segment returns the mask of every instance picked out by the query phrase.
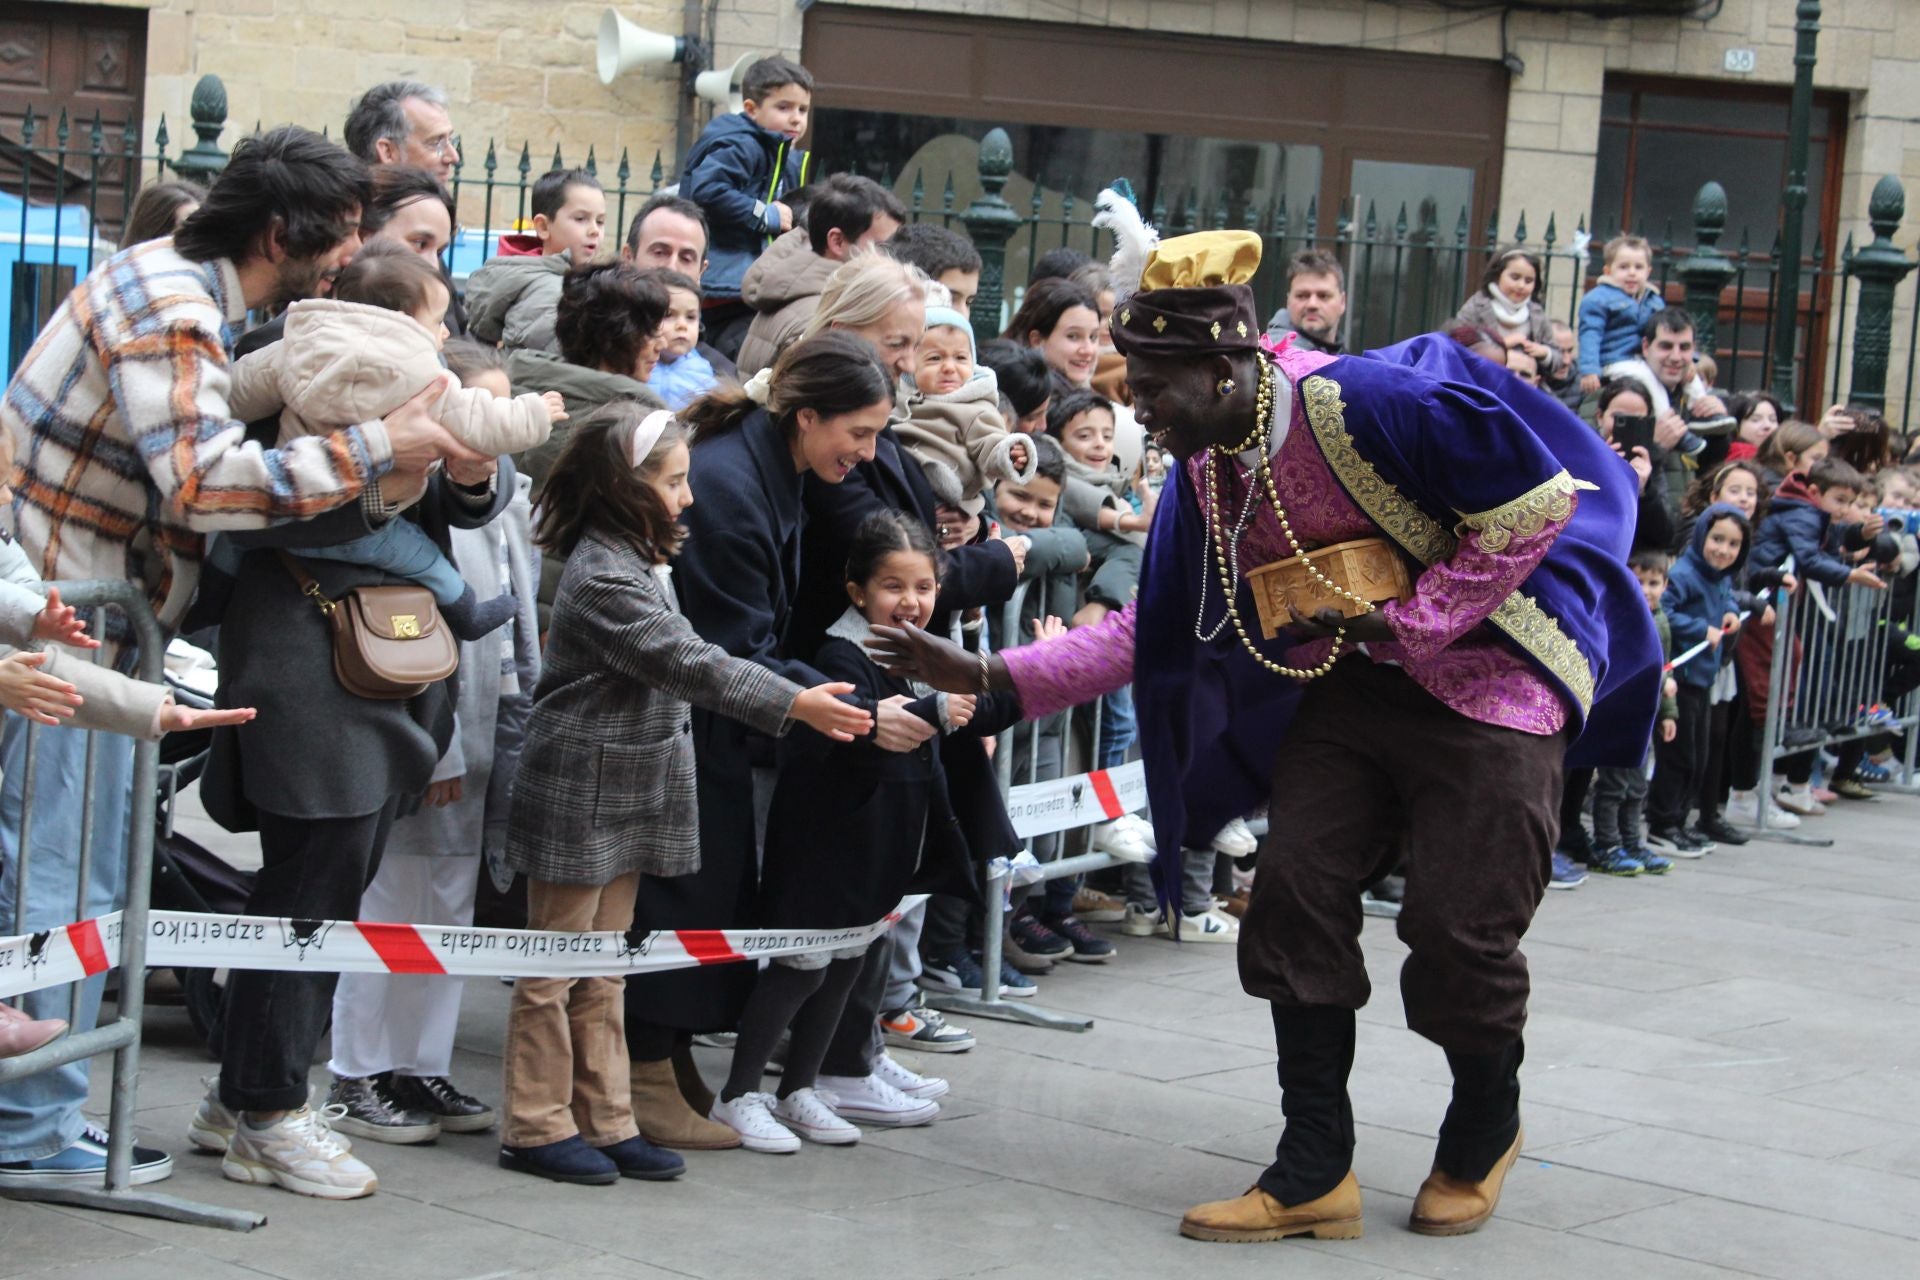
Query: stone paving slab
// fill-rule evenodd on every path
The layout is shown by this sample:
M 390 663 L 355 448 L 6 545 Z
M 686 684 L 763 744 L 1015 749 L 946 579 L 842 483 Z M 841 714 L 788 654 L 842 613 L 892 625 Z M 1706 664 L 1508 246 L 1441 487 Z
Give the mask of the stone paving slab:
M 182 1132 L 211 1067 L 179 1009 L 151 1010 L 139 1118 L 145 1140 L 177 1154 L 170 1194 L 268 1213 L 269 1224 L 248 1236 L 58 1207 L 0 1201 L 0 1277 L 216 1280 L 250 1277 L 434 1280 L 882 1279 L 1245 1276 L 1346 1280 L 1417 1277 L 1909 1277 L 1920 1267 L 1920 865 L 1912 836 L 1920 799 L 1890 795 L 1808 825 L 1837 839 L 1826 851 L 1761 842 L 1680 865 L 1665 879 L 1594 880 L 1575 894 L 1549 894 L 1527 945 L 1536 982 L 1525 1072 L 1527 1140 L 1498 1218 L 1479 1234 L 1455 1240 L 1417 1238 L 1403 1225 L 1448 1097 L 1442 1054 L 1405 1028 L 1396 988 L 1404 952 L 1388 922 L 1369 921 L 1362 946 L 1376 994 L 1361 1018 L 1353 1089 L 1368 1226 L 1364 1240 L 1223 1248 L 1178 1239 L 1177 1216 L 1190 1202 L 1238 1193 L 1267 1159 L 1281 1123 L 1266 1009 L 1240 993 L 1232 949 L 1123 938 L 1112 966 L 1064 966 L 1042 981 L 1042 1002 L 1097 1019 L 1085 1035 L 977 1021 L 975 1051 L 920 1060 L 955 1084 L 942 1121 L 926 1129 L 870 1133 L 854 1150 L 807 1148 L 794 1157 L 694 1152 L 679 1184 L 567 1188 L 498 1171 L 492 1136 L 450 1136 L 423 1148 L 359 1147 L 381 1174 L 379 1195 L 339 1205 L 224 1181 L 216 1159 L 188 1153 Z M 508 990 L 493 981 L 468 985 L 455 1071 L 466 1087 L 496 1099 Z M 189 831 L 240 861 L 246 847 L 188 817 Z M 696 1051 L 710 1079 L 725 1071 L 724 1051 Z

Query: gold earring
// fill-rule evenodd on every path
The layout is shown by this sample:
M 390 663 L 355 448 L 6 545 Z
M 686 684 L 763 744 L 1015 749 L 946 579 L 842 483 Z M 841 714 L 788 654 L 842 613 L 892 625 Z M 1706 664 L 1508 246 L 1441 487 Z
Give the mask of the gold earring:
M 1232 395 L 1237 389 L 1237 384 L 1233 378 L 1229 377 L 1220 380 L 1217 385 L 1218 394 L 1224 398 Z

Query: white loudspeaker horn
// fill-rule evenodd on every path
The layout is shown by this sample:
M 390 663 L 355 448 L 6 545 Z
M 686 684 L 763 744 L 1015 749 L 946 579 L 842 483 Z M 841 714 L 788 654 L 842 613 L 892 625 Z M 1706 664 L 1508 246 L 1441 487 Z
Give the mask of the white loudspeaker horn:
M 744 53 L 730 68 L 703 71 L 695 77 L 695 93 L 697 97 L 710 102 L 723 110 L 738 110 L 742 107 L 741 84 L 748 67 L 765 55 L 755 52 Z
M 602 14 L 598 29 L 597 52 L 597 71 L 602 84 L 609 84 L 626 71 L 641 65 L 680 62 L 685 55 L 686 38 L 667 35 L 641 27 L 625 18 L 616 9 L 608 8 Z

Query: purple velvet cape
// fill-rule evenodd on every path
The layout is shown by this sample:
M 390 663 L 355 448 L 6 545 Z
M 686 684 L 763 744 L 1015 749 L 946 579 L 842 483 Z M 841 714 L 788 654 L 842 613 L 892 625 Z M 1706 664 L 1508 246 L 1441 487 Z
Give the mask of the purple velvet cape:
M 1344 427 L 1358 458 L 1429 521 L 1450 532 L 1464 513 L 1489 512 L 1548 482 L 1562 470 L 1599 488 L 1581 488 L 1573 517 L 1521 590 L 1576 646 L 1590 676 L 1590 707 L 1565 678 L 1524 646 L 1513 645 L 1566 695 L 1574 733 L 1568 767 L 1641 763 L 1657 711 L 1662 651 L 1638 583 L 1626 566 L 1636 518 L 1638 487 L 1633 471 L 1589 427 L 1560 403 L 1442 337 L 1421 337 L 1372 354 L 1339 358 L 1309 376 L 1337 383 Z M 1153 877 L 1164 904 L 1179 882 L 1179 852 L 1267 799 L 1275 758 L 1305 686 L 1263 669 L 1243 650 L 1230 622 L 1211 643 L 1194 635 L 1204 581 L 1207 630 L 1224 615 L 1216 566 L 1203 558 L 1204 518 L 1186 467 L 1179 467 L 1151 531 L 1141 573 L 1135 636 L 1134 685 L 1157 846 Z M 1268 658 L 1285 662 L 1288 637 L 1260 643 L 1252 592 L 1240 583 L 1239 613 Z M 1333 472 L 1364 511 L 1373 514 L 1380 491 L 1363 498 L 1337 464 Z

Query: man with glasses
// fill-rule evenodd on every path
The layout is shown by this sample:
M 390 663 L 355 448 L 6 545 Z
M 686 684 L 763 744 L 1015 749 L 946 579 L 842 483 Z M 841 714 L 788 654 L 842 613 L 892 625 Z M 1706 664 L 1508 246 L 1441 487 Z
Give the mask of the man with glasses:
M 432 174 L 443 188 L 449 188 L 460 157 L 444 89 L 421 82 L 398 79 L 369 88 L 351 107 L 342 133 L 347 148 L 369 166 L 412 166 Z M 443 260 L 442 272 L 452 298 L 444 320 L 451 336 L 458 337 L 466 332 L 466 318 L 460 292 Z

